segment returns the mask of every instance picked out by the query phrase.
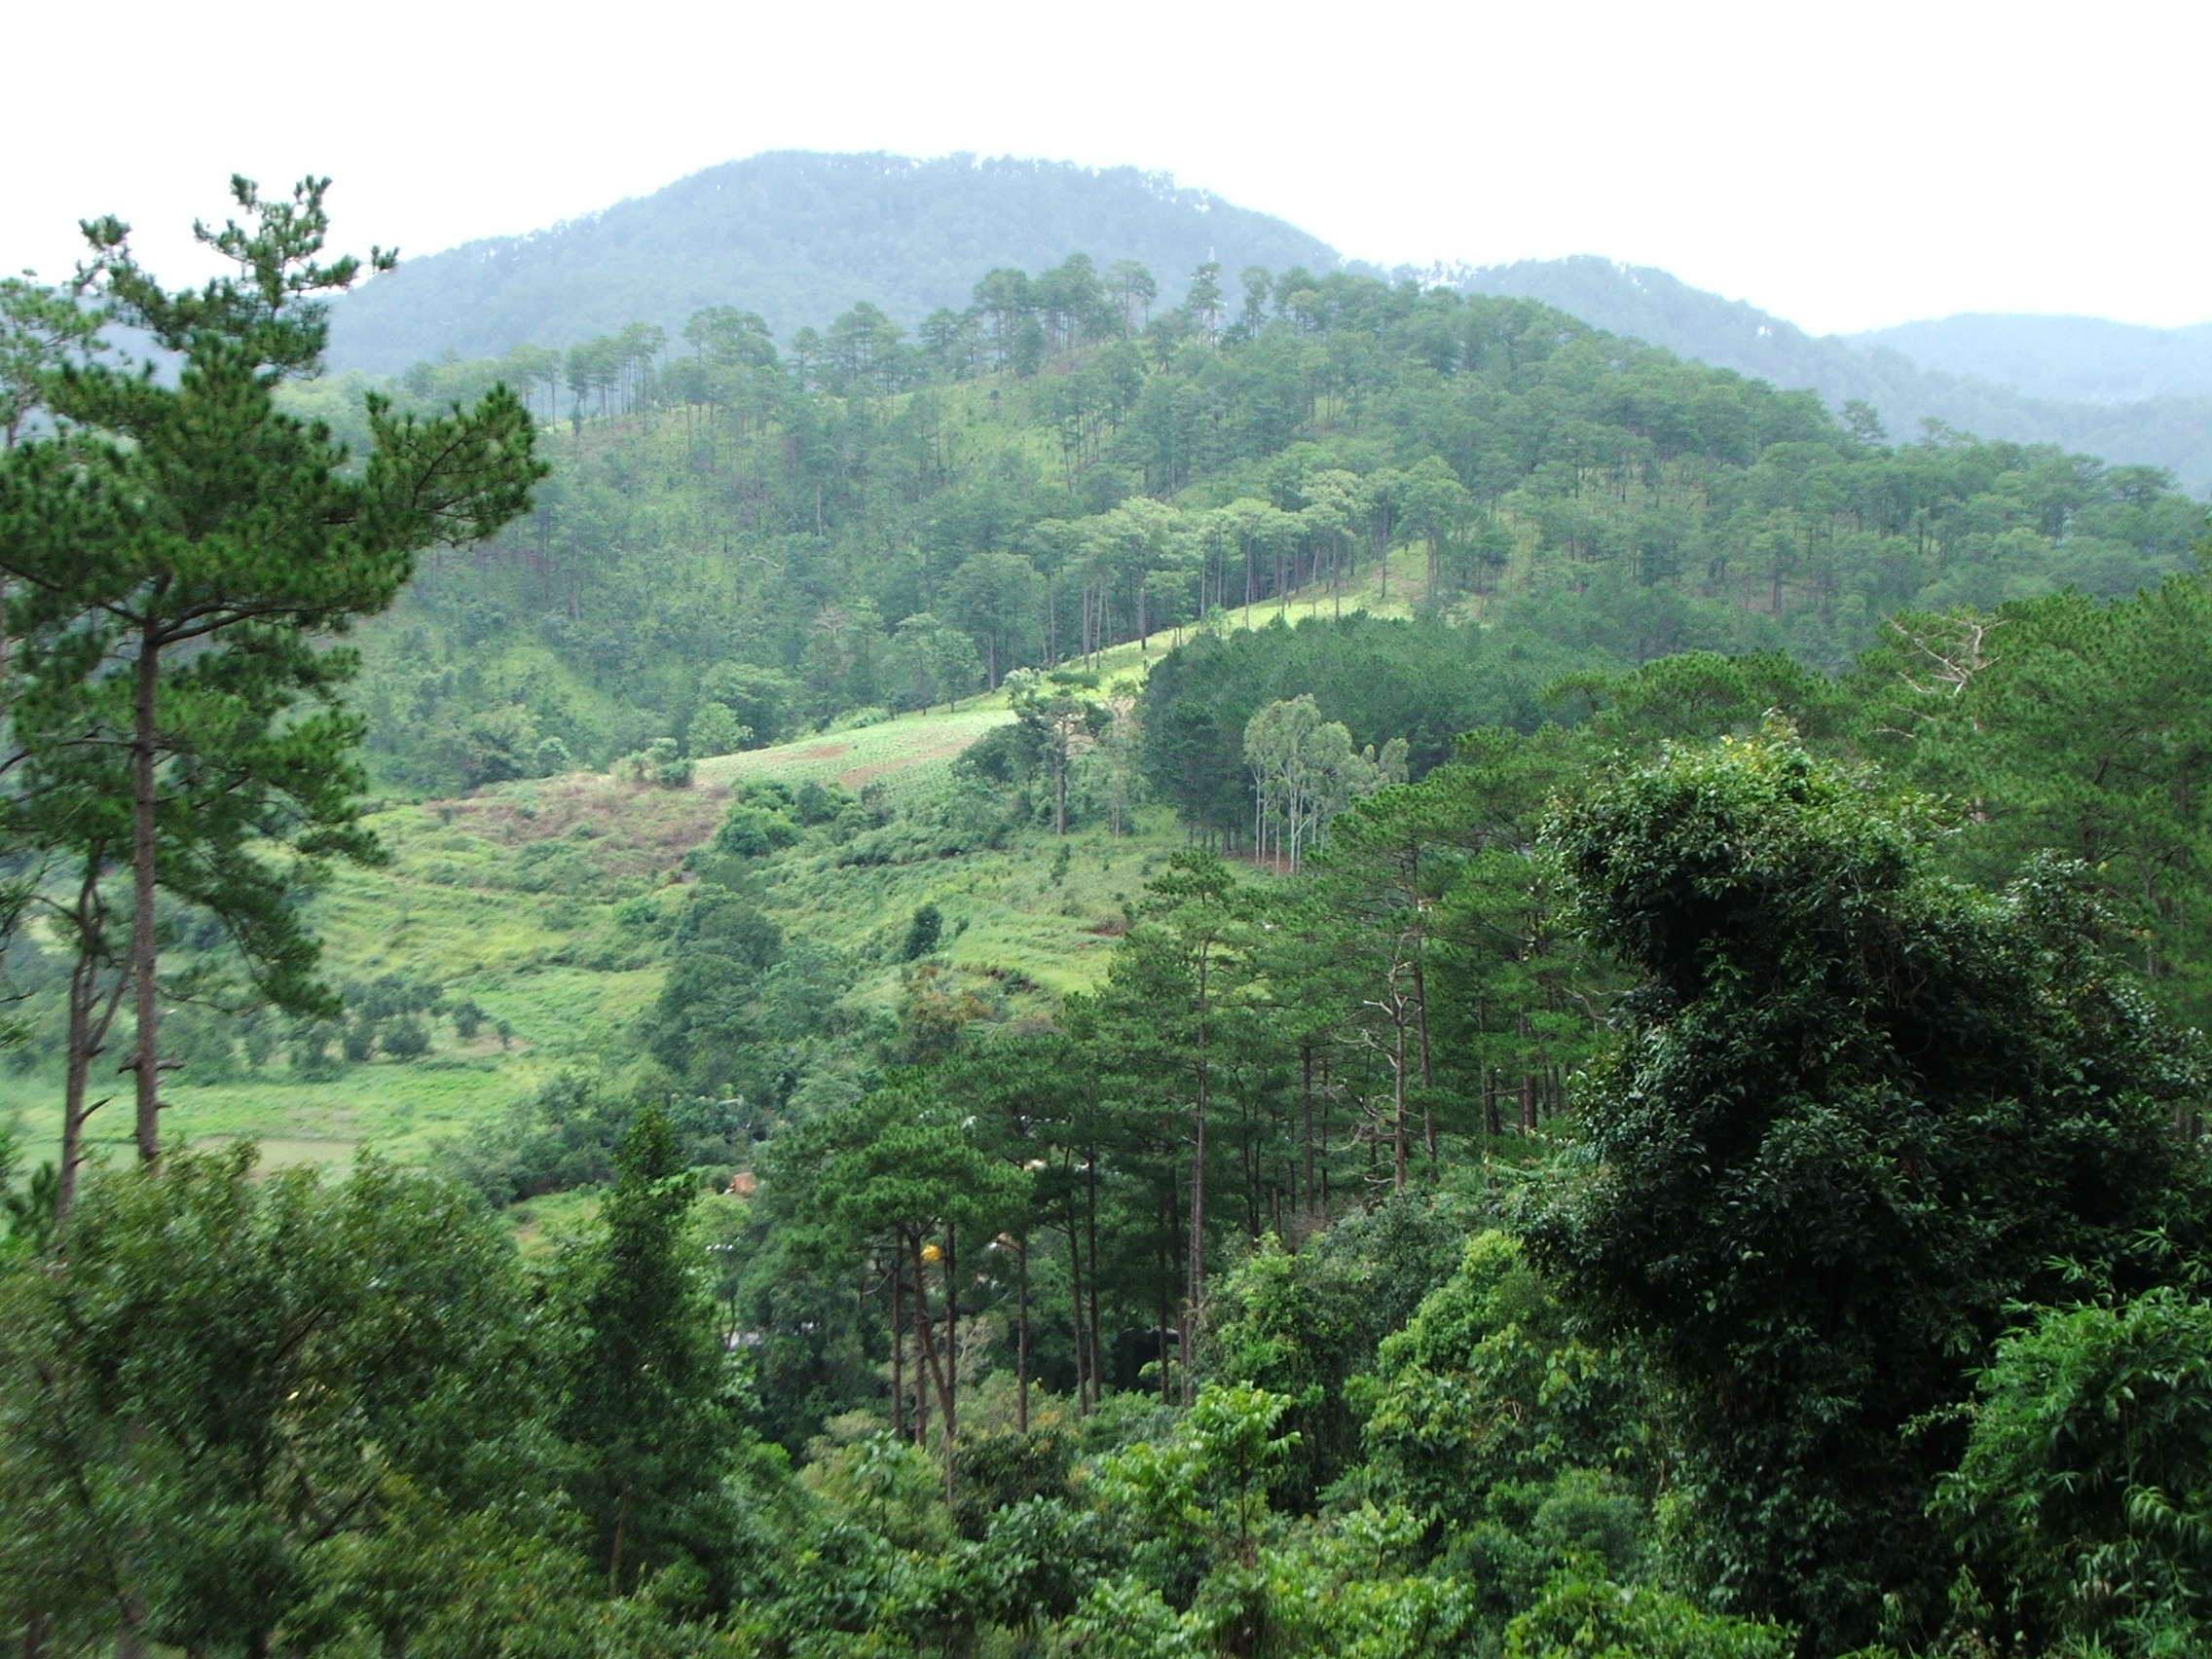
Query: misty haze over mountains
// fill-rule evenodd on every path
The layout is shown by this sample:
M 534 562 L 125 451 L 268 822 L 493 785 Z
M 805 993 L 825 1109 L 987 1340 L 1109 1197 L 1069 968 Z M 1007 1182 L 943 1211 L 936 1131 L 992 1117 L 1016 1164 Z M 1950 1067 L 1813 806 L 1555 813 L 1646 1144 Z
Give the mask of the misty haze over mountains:
M 1047 161 L 778 153 L 709 167 L 658 192 L 527 237 L 489 240 L 411 261 L 344 300 L 336 310 L 332 366 L 388 375 L 447 352 L 487 357 L 523 342 L 558 348 L 642 320 L 678 335 L 686 316 L 710 305 L 757 311 L 779 340 L 865 300 L 909 328 L 934 309 L 965 309 L 977 272 L 1001 266 L 1037 270 L 1083 251 L 1101 264 L 1133 258 L 1154 272 L 1162 307 L 1176 302 L 1200 262 L 1217 262 L 1228 287 L 1246 267 L 1368 270 L 1295 226 L 1134 168 L 1092 169 Z M 1757 308 L 1691 287 L 1663 271 L 1584 257 L 1393 273 L 1479 293 L 1535 298 L 1598 327 L 1787 387 L 1811 387 L 1833 408 L 1855 399 L 1875 408 L 1892 438 L 1912 439 L 1929 420 L 1986 438 L 2055 445 L 2117 462 L 2165 467 L 2193 494 L 2212 491 L 2212 323 L 2169 331 L 2083 317 L 1962 315 L 1850 336 L 1816 337 Z

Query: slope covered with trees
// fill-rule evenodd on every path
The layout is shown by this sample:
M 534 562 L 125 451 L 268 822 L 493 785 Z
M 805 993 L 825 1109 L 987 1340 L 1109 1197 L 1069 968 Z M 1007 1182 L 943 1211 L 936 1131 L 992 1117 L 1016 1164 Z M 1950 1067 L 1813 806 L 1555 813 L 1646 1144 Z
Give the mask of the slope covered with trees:
M 1862 410 L 1839 422 L 1817 400 L 1599 333 L 1539 305 L 1303 271 L 1202 274 L 1195 298 L 1145 313 L 1150 272 L 1073 257 L 1041 273 L 983 273 L 963 309 L 935 312 L 913 338 L 866 303 L 779 350 L 758 319 L 721 307 L 696 313 L 680 342 L 643 324 L 571 350 L 418 367 L 400 389 L 431 406 L 507 376 L 567 426 L 531 518 L 477 552 L 439 560 L 368 642 L 367 707 L 385 776 L 407 787 L 448 790 L 612 758 L 662 738 L 692 755 L 772 742 L 844 710 L 925 708 L 1124 640 L 1167 637 L 1212 613 L 1261 621 L 1298 589 L 1457 616 L 1615 668 L 1686 647 L 1783 647 L 1831 669 L 1873 641 L 1881 613 L 1899 607 L 1984 604 L 2071 583 L 2098 596 L 2126 592 L 2180 565 L 2199 517 L 2157 471 L 1948 434 L 1894 445 Z M 347 381 L 313 405 L 344 421 Z
M 2203 924 L 2212 907 L 2204 513 L 2141 469 L 1955 437 L 1896 447 L 1794 395 L 1596 333 L 1541 306 L 1299 273 L 1191 298 L 1143 326 L 1087 261 L 986 280 L 917 348 L 859 309 L 789 360 L 742 314 L 706 315 L 685 357 L 587 341 L 569 426 L 535 432 L 507 392 L 430 424 L 308 393 L 370 439 L 357 473 L 274 401 L 275 380 L 314 353 L 319 186 L 231 238 L 255 279 L 195 297 L 153 291 L 104 230 L 117 304 L 192 332 L 176 387 L 44 357 L 23 386 L 64 424 L 0 459 L 13 766 L 2 769 L 16 1083 L 58 1024 L 76 1082 L 113 1026 L 139 1073 L 224 1066 L 420 1096 L 424 1167 L 260 1173 L 253 1151 L 180 1148 L 206 1121 L 179 1091 L 159 1147 L 63 1190 L 35 1123 L 0 1134 L 0 1636 L 15 1652 L 1058 1659 L 2092 1659 L 2192 1652 L 2212 1623 L 2204 1340 L 2211 1328 Z M 530 485 L 534 443 L 569 454 L 526 526 L 477 555 L 447 546 L 369 649 L 363 680 L 386 767 L 554 770 L 581 743 L 612 744 L 603 774 L 504 782 L 352 822 L 335 624 L 375 608 L 342 554 L 404 559 L 426 490 L 414 442 L 470 458 L 454 522 L 483 531 Z M 441 934 L 454 972 L 343 979 L 346 1019 L 295 977 L 285 1060 L 238 968 L 345 913 L 384 952 Z M 439 1085 L 510 1037 L 528 986 L 560 1068 L 499 1113 L 433 1113 Z M 141 609 L 252 578 L 249 623 L 153 662 Z M 152 944 L 157 1021 L 120 1005 L 106 918 Z M 62 532 L 133 579 L 59 613 Z M 370 854 L 375 828 L 402 842 L 399 867 L 316 879 L 277 855 Z M 459 361 L 412 377 L 432 401 L 490 374 Z M 843 723 L 773 754 L 743 747 L 829 716 Z
M 2200 330 L 2153 330 L 2084 318 L 1964 317 L 1909 324 L 1861 335 L 1819 337 L 1751 306 L 1693 288 L 1663 271 L 1585 256 L 1437 274 L 1467 292 L 1517 295 L 1540 300 L 1600 328 L 1650 342 L 1691 358 L 1790 387 L 1813 387 L 1832 409 L 1862 402 L 1899 437 L 1916 435 L 1926 421 L 1989 439 L 2049 445 L 2170 470 L 2195 495 L 2212 491 L 2212 382 Z

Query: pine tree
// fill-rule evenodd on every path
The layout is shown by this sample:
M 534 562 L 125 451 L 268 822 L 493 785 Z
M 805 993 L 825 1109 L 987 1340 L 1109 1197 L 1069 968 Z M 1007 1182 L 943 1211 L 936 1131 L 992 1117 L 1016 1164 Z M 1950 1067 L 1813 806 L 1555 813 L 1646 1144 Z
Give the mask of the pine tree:
M 582 1459 L 572 1492 L 593 1527 L 592 1558 L 605 1568 L 610 1593 L 621 1593 L 646 1571 L 683 1556 L 708 1557 L 719 1529 L 709 1519 L 740 1429 L 729 1400 L 728 1368 L 701 1284 L 687 1258 L 687 1218 L 696 1189 L 682 1167 L 669 1120 L 656 1107 L 639 1115 L 618 1152 L 616 1177 L 603 1205 L 604 1235 L 571 1261 L 568 1283 L 570 1354 L 560 1426 Z
M 134 259 L 126 226 L 110 217 L 85 224 L 92 254 L 77 280 L 119 322 L 143 331 L 174 376 L 99 359 L 63 367 L 45 387 L 55 433 L 19 444 L 0 464 L 0 570 L 11 585 L 7 631 L 17 639 L 18 834 L 69 860 L 95 883 L 113 860 L 131 869 L 127 971 L 135 1028 L 136 1142 L 142 1161 L 158 1160 L 160 1045 L 156 899 L 161 891 L 212 911 L 224 925 L 263 997 L 296 1013 L 330 1013 L 334 1001 L 313 977 L 317 949 L 292 900 L 326 858 L 372 859 L 375 843 L 352 821 L 360 724 L 336 700 L 356 660 L 317 642 L 390 605 L 424 546 L 483 536 L 522 510 L 538 475 L 528 413 L 502 386 L 469 409 L 423 421 L 369 400 L 370 448 L 356 466 L 325 426 L 278 411 L 278 386 L 318 372 L 328 327 L 319 294 L 348 287 L 363 267 L 350 257 L 322 264 L 327 180 L 304 180 L 287 201 L 265 202 L 249 180 L 232 180 L 243 222 L 195 233 L 239 269 L 198 290 L 166 291 Z

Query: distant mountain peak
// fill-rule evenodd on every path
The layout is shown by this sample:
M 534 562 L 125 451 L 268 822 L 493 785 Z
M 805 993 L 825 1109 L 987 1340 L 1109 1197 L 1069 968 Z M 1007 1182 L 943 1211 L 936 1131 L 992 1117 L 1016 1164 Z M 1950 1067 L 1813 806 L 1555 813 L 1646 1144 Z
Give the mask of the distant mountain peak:
M 496 355 L 523 342 L 558 348 L 642 320 L 677 333 L 687 316 L 708 306 L 732 305 L 759 313 L 781 338 L 866 300 L 908 327 L 936 308 L 965 309 L 976 281 L 994 267 L 1045 270 L 1081 251 L 1103 265 L 1124 257 L 1146 265 L 1171 304 L 1198 263 L 1336 269 L 1343 262 L 1333 247 L 1280 220 L 1242 208 L 1158 171 L 964 153 L 931 160 L 886 154 L 780 151 L 715 165 L 658 190 L 524 236 L 484 240 L 405 263 L 334 308 L 332 365 L 390 374 L 449 350 L 467 356 Z

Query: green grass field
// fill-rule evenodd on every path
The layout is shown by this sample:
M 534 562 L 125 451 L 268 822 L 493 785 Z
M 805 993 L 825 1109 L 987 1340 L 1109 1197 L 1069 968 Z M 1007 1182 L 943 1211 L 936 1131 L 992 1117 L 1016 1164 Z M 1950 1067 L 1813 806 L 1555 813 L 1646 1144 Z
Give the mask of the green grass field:
M 794 786 L 808 781 L 837 785 L 855 793 L 870 784 L 881 784 L 887 799 L 894 803 L 927 793 L 942 782 L 955 756 L 988 732 L 1014 719 L 1003 694 L 968 699 L 959 711 L 907 715 L 864 727 L 825 733 L 779 746 L 704 759 L 696 767 L 697 788 L 727 788 L 741 781 L 772 780 Z

